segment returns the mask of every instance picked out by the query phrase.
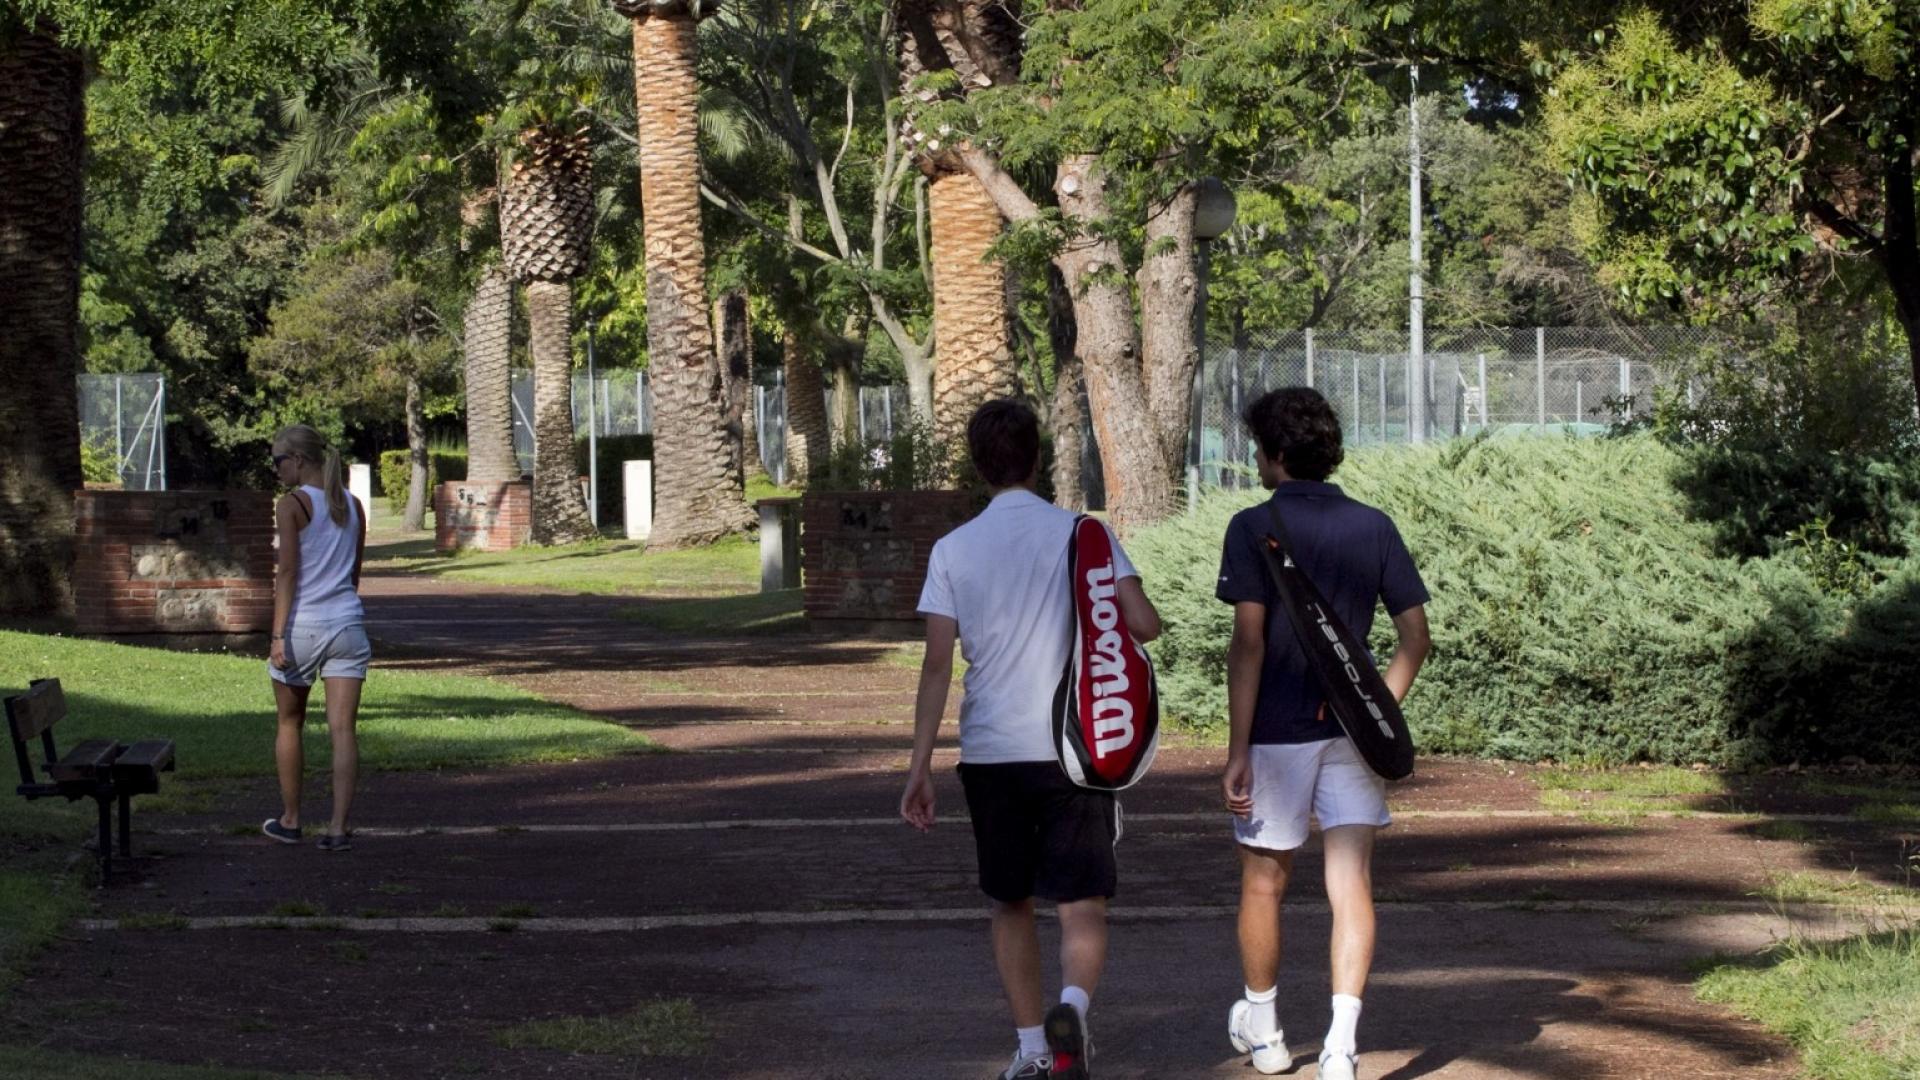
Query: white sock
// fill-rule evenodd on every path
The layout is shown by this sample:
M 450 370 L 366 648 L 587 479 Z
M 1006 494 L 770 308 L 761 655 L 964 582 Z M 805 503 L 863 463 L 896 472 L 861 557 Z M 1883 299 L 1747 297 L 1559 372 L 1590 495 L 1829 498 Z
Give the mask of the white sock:
M 1245 999 L 1251 1006 L 1248 1016 L 1248 1034 L 1261 1038 L 1279 1033 L 1276 1009 L 1277 985 L 1264 991 L 1256 991 L 1249 987 L 1245 990 Z
M 1047 1049 L 1043 1025 L 1038 1025 L 1031 1027 L 1016 1027 L 1019 1044 L 1019 1053 L 1021 1057 L 1029 1057 L 1045 1053 Z
M 1332 998 L 1333 1019 L 1323 1045 L 1326 1051 L 1354 1055 L 1357 1049 L 1356 1033 L 1357 1023 L 1362 1010 L 1361 998 L 1344 994 L 1334 994 Z
M 1090 996 L 1082 987 L 1070 985 L 1062 989 L 1060 999 L 1062 1003 L 1071 1004 L 1079 1014 L 1084 1024 L 1090 1009 Z

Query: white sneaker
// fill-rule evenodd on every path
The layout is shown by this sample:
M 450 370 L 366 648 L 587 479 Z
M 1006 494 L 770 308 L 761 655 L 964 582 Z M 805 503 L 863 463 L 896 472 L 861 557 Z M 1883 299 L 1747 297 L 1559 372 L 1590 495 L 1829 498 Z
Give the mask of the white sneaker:
M 1023 1055 L 1016 1051 L 1012 1063 L 1000 1075 L 999 1080 L 1045 1080 L 1050 1075 L 1052 1067 L 1052 1055 L 1046 1052 L 1030 1055 Z
M 1357 1080 L 1357 1057 L 1353 1054 L 1322 1050 L 1319 1060 L 1318 1080 Z
M 1284 1041 L 1283 1033 L 1277 1030 L 1272 1035 L 1261 1038 L 1254 1037 L 1249 1030 L 1251 1003 L 1241 998 L 1230 1007 L 1228 1036 L 1233 1048 L 1240 1053 L 1250 1053 L 1254 1069 L 1263 1074 L 1271 1075 L 1283 1072 L 1291 1066 L 1291 1055 Z

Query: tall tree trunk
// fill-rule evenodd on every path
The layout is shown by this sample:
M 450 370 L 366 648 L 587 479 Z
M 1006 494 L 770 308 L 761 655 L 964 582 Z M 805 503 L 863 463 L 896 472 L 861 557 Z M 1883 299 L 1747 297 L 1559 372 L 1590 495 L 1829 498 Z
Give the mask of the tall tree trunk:
M 534 380 L 534 459 L 532 540 L 540 544 L 563 544 L 583 541 L 598 535 L 590 519 L 578 480 L 572 396 L 571 314 L 571 285 L 563 281 L 530 281 L 525 287 L 529 316 L 529 342 Z
M 831 450 L 830 431 L 824 397 L 824 386 L 820 367 L 801 334 L 789 328 L 783 336 L 783 363 L 785 382 L 787 425 L 786 453 L 790 486 L 804 487 L 825 465 Z
M 719 363 L 726 381 L 728 431 L 741 479 L 766 471 L 760 457 L 756 424 L 752 342 L 748 297 L 745 290 L 736 289 L 722 295 L 714 304 L 714 324 L 718 341 Z
M 1920 223 L 1916 205 L 1915 146 L 1915 123 L 1911 118 L 1903 125 L 1904 145 L 1889 155 L 1885 179 L 1886 214 L 1879 259 L 1894 298 L 1896 317 L 1906 334 L 1916 401 L 1920 404 Z
M 1163 437 L 1150 407 L 1142 375 L 1133 304 L 1118 242 L 1087 230 L 1110 218 L 1103 173 L 1091 155 L 1075 155 L 1059 163 L 1055 190 L 1067 218 L 1083 230 L 1056 259 L 1073 299 L 1078 354 L 1082 362 L 1095 435 L 1100 451 L 1107 506 L 1113 526 L 1122 534 L 1169 516 L 1177 509 L 1172 473 L 1168 469 Z
M 650 14 L 638 6 L 633 25 L 650 362 L 657 407 L 654 446 L 656 505 L 652 546 L 668 548 L 707 543 L 745 530 L 753 520 L 738 473 L 729 461 L 725 393 L 716 378 L 711 332 L 706 313 L 704 243 L 699 202 L 698 87 L 696 76 L 696 21 L 688 13 Z
M 974 410 L 989 400 L 1013 395 L 1018 389 L 1017 371 L 1008 340 L 1005 268 L 987 255 L 1002 233 L 1002 215 L 977 178 L 962 168 L 939 173 L 930 184 L 933 288 L 933 410 L 935 439 L 955 448 L 964 444 L 966 425 Z
M 406 382 L 405 410 L 409 465 L 409 485 L 404 517 L 404 528 L 411 531 L 424 529 L 424 517 L 428 494 L 429 466 L 422 390 L 417 376 L 409 376 Z
M 76 378 L 79 365 L 78 312 L 84 138 L 84 75 L 81 55 L 60 46 L 49 27 L 34 27 L 0 40 L 0 293 L 7 308 L 6 327 L 0 334 L 0 614 L 58 614 L 73 609 L 74 490 L 83 487 Z
M 1198 274 L 1193 227 L 1196 197 L 1193 185 L 1186 185 L 1165 203 L 1150 208 L 1145 230 L 1145 256 L 1136 277 L 1140 299 L 1142 336 L 1142 374 L 1153 419 L 1160 430 L 1168 475 L 1177 476 L 1183 471 L 1190 431 L 1194 373 L 1199 356 L 1194 334 L 1198 289 Z
M 1077 349 L 1072 299 L 1062 275 L 1057 267 L 1049 265 L 1047 269 L 1048 285 L 1048 332 L 1056 367 L 1050 414 L 1054 459 L 1052 473 L 1055 505 L 1078 512 L 1086 510 L 1086 498 L 1082 470 L 1086 416 L 1083 404 L 1084 380 Z
M 843 339 L 826 341 L 825 358 L 834 391 L 833 401 L 834 407 L 830 418 L 833 442 L 835 446 L 862 441 L 862 405 L 857 362 L 862 354 L 862 350 Z
M 482 273 L 465 314 L 463 335 L 468 446 L 468 481 L 494 483 L 516 480 L 521 474 L 512 439 L 510 363 L 511 353 L 512 285 L 503 266 L 496 261 Z

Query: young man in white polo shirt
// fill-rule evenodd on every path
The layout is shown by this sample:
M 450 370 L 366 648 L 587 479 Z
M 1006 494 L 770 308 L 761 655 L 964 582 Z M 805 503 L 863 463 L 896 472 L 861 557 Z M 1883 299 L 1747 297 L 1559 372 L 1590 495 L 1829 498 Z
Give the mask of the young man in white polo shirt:
M 957 637 L 968 662 L 960 720 L 960 772 L 975 835 L 981 889 L 992 899 L 992 947 L 1020 1044 L 1001 1080 L 1087 1080 L 1086 1015 L 1107 954 L 1106 906 L 1116 890 L 1115 844 L 1120 836 L 1120 810 L 1114 795 L 1077 788 L 1060 767 L 1052 740 L 1049 710 L 1068 657 L 1073 626 L 1066 557 L 1076 515 L 1047 503 L 1034 493 L 1040 459 L 1038 420 L 1028 406 L 1005 398 L 982 405 L 967 425 L 972 462 L 993 493 L 989 507 L 934 545 L 919 608 L 926 621 L 926 646 L 915 710 L 915 741 L 900 814 L 923 833 L 936 821 L 930 761 L 951 681 L 953 647 Z M 1160 619 L 1116 540 L 1117 596 L 1123 620 L 1136 641 L 1157 637 Z M 1058 904 L 1063 988 L 1058 1005 L 1046 1008 L 1034 906 L 1035 896 Z

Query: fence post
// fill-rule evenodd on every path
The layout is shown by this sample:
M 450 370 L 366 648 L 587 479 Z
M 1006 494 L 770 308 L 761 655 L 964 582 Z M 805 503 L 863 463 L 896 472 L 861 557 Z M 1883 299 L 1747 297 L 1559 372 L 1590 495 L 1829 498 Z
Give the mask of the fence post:
M 123 376 L 116 375 L 114 379 L 115 393 L 115 462 L 116 474 L 120 476 L 123 484 L 125 480 L 124 472 L 126 460 L 124 449 L 124 429 L 122 391 Z
M 159 453 L 159 490 L 167 490 L 167 471 L 165 429 L 165 413 L 166 383 L 163 375 L 159 382 L 156 400 L 156 418 L 149 455 L 149 469 L 151 474 L 153 451 L 153 447 L 157 445 Z
M 1575 424 L 1582 423 L 1585 414 L 1584 405 L 1584 377 L 1576 379 L 1576 405 L 1574 419 Z
M 1385 355 L 1379 355 L 1378 362 L 1379 414 L 1381 439 L 1383 443 L 1389 440 L 1387 395 L 1386 382 L 1387 375 L 1386 366 L 1386 359 Z
M 1620 356 L 1619 361 L 1620 396 L 1623 402 L 1627 417 L 1631 418 L 1632 412 L 1631 404 L 1629 400 L 1631 395 L 1631 362 L 1626 356 Z
M 1360 423 L 1360 395 L 1358 365 L 1357 360 L 1351 365 L 1352 427 L 1357 437 L 1362 429 Z
M 1306 385 L 1311 389 L 1315 384 L 1315 364 L 1314 331 L 1310 326 L 1305 331 Z
M 1536 327 L 1536 389 L 1538 420 L 1538 425 L 1544 427 L 1547 422 L 1546 399 L 1546 363 L 1545 327 Z
M 1477 372 L 1479 392 L 1478 407 L 1480 414 L 1481 427 L 1484 429 L 1490 427 L 1490 416 L 1487 381 L 1487 362 L 1485 352 L 1480 352 L 1477 359 Z

